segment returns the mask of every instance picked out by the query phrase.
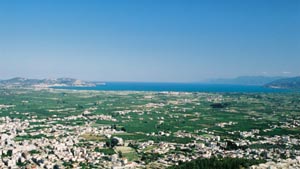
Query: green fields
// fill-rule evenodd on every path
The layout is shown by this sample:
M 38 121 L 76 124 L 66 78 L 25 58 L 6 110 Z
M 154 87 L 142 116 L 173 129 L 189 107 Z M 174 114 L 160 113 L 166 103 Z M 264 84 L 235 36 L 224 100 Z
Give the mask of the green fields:
M 73 161 L 63 160 L 61 164 L 68 165 L 92 165 L 94 160 L 99 162 L 95 164 L 105 164 L 100 161 L 112 161 L 111 165 L 117 162 L 127 165 L 126 160 L 143 165 L 161 165 L 160 159 L 165 167 L 185 160 L 185 158 L 191 160 L 193 156 L 208 158 L 209 157 L 225 157 L 229 154 L 234 157 L 257 160 L 287 158 L 299 155 L 300 123 L 300 93 L 199 93 L 155 92 L 127 92 L 93 91 L 81 91 L 46 89 L 42 90 L 24 89 L 0 89 L 0 124 L 6 122 L 4 117 L 8 117 L 18 126 L 16 131 L 10 127 L 8 121 L 4 126 L 6 130 L 14 133 L 3 132 L 0 134 L 12 134 L 14 142 L 19 143 L 28 141 L 34 145 L 39 145 L 39 148 L 32 150 L 32 156 L 42 154 L 56 153 L 63 158 L 67 156 L 62 153 L 72 152 L 69 158 L 81 158 L 80 153 L 86 154 L 94 159 L 78 163 Z M 120 145 L 113 145 L 110 138 L 121 138 L 125 142 Z M 63 143 L 67 148 L 66 152 L 54 151 Z M 46 147 L 40 145 L 40 140 L 46 141 Z M 76 154 L 74 148 L 78 151 L 84 151 Z M 50 140 L 54 140 L 54 147 Z M 119 158 L 115 162 L 112 158 Z
M 13 106 L 9 108 L 1 108 L 0 112 L 0 116 L 7 116 L 22 119 L 46 119 L 50 117 L 56 117 L 55 123 L 66 125 L 84 125 L 85 121 L 80 119 L 74 120 L 64 120 L 64 117 L 81 114 L 86 109 L 93 108 L 91 112 L 96 115 L 100 114 L 109 115 L 116 119 L 116 122 L 103 120 L 96 120 L 94 125 L 116 125 L 116 129 L 124 130 L 129 134 L 120 135 L 123 139 L 140 141 L 143 140 L 166 141 L 175 142 L 190 142 L 189 138 L 179 138 L 174 136 L 174 132 L 181 131 L 197 134 L 201 134 L 201 130 L 206 129 L 219 135 L 223 138 L 234 138 L 238 136 L 234 134 L 230 135 L 227 132 L 234 131 L 249 131 L 253 129 L 263 130 L 273 125 L 279 125 L 290 120 L 299 118 L 300 110 L 300 95 L 291 93 L 269 94 L 221 94 L 187 93 L 174 94 L 166 93 L 136 92 L 99 92 L 71 91 L 55 90 L 51 91 L 45 90 L 41 91 L 25 90 L 0 90 L 0 104 Z M 299 134 L 297 127 L 292 129 L 280 129 L 259 133 L 265 135 Z M 226 106 L 219 108 L 213 108 L 212 103 L 226 103 Z M 226 125 L 222 128 L 216 125 L 218 123 L 227 123 L 235 121 L 235 125 Z M 171 134 L 168 137 L 164 136 L 155 136 L 161 131 Z

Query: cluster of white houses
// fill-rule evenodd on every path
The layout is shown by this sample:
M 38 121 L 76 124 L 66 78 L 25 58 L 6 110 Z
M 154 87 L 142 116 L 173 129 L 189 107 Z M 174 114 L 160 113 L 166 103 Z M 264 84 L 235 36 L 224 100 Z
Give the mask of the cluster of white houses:
M 113 135 L 119 133 L 124 133 L 124 131 L 117 131 L 110 126 L 92 127 L 91 122 L 84 125 L 66 125 L 54 123 L 57 117 L 47 119 L 47 123 L 38 123 L 45 122 L 44 118 L 40 120 L 36 119 L 28 120 L 12 119 L 8 117 L 2 117 L 0 120 L 0 154 L 1 158 L 0 163 L 0 168 L 18 168 L 25 165 L 29 168 L 64 168 L 69 165 L 75 168 L 81 165 L 92 165 L 101 168 L 143 168 L 146 164 L 142 161 L 138 161 L 134 162 L 118 155 L 118 152 L 108 155 L 102 152 L 95 151 L 96 148 L 101 149 L 107 148 L 105 141 L 95 141 L 83 142 L 81 136 L 88 133 L 94 136 L 102 136 L 108 139 L 115 139 L 122 146 L 128 146 L 129 140 L 125 140 L 125 145 L 121 138 L 109 138 Z M 209 158 L 213 156 L 256 159 L 265 159 L 269 162 L 258 166 L 253 166 L 253 169 L 257 169 L 280 166 L 299 167 L 300 151 L 296 150 L 275 148 L 270 149 L 260 148 L 251 148 L 251 145 L 273 145 L 277 144 L 286 146 L 299 145 L 300 143 L 299 139 L 286 136 L 277 136 L 271 137 L 258 135 L 259 131 L 253 129 L 252 131 L 240 133 L 243 139 L 231 140 L 222 140 L 220 136 L 214 135 L 210 137 L 206 137 L 184 131 L 179 131 L 173 134 L 178 137 L 186 137 L 193 138 L 193 142 L 186 144 L 164 142 L 155 142 L 150 140 L 145 142 L 135 142 L 137 153 L 148 152 L 160 154 L 159 159 L 155 162 L 164 166 L 168 166 L 200 158 Z M 80 118 L 85 118 L 84 114 L 77 117 L 71 115 L 68 120 Z M 91 117 L 96 118 L 103 118 L 114 121 L 112 117 L 107 116 Z M 162 133 L 161 131 L 160 136 L 168 137 L 172 133 Z M 287 161 L 277 161 L 285 157 Z M 256 138 L 251 141 L 247 137 Z M 234 147 L 229 149 L 228 144 Z M 209 132 L 206 130 L 200 130 L 203 132 Z

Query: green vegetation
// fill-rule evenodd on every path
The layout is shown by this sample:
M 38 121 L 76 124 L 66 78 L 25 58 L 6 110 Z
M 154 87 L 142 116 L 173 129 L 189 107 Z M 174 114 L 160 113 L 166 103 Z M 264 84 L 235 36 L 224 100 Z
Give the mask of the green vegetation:
M 10 89 L 0 89 L 0 104 L 5 105 L 14 105 L 10 108 L 0 109 L 0 116 L 8 116 L 23 119 L 30 119 L 34 117 L 37 119 L 43 119 L 55 116 L 63 119 L 70 116 L 82 114 L 84 110 L 93 107 L 92 115 L 106 115 L 111 116 L 117 120 L 116 122 L 108 120 L 97 120 L 95 125 L 116 125 L 116 129 L 122 131 L 126 131 L 126 134 L 118 136 L 126 140 L 131 140 L 144 141 L 148 140 L 184 143 L 192 141 L 190 138 L 178 138 L 173 133 L 180 130 L 193 133 L 197 130 L 205 128 L 218 134 L 223 139 L 237 139 L 240 135 L 229 135 L 228 131 L 238 130 L 243 131 L 249 131 L 253 129 L 263 130 L 271 125 L 278 125 L 278 122 L 285 122 L 289 119 L 296 117 L 300 114 L 299 93 L 224 93 L 220 94 L 216 93 L 191 93 L 174 95 L 170 94 L 143 92 L 111 92 L 89 91 L 44 90 L 39 91 L 20 89 L 8 90 Z M 54 123 L 71 126 L 83 125 L 87 122 L 81 118 L 76 120 L 58 120 Z M 294 131 L 285 129 L 278 129 L 266 132 L 261 132 L 262 135 L 283 135 L 287 133 L 296 134 L 300 132 L 298 130 Z M 35 122 L 36 127 L 28 129 L 32 132 L 45 129 L 51 126 L 37 126 L 48 124 L 45 122 Z M 38 136 L 18 136 L 17 140 L 41 138 L 46 136 L 40 135 Z M 216 123 L 227 122 L 236 122 L 236 124 L 223 127 L 223 128 L 216 126 Z M 159 131 L 170 132 L 170 136 L 154 136 L 150 133 L 157 135 Z M 87 140 L 96 141 L 102 141 L 101 137 L 87 137 Z M 125 110 L 131 110 L 122 115 L 117 112 Z M 150 99 L 146 98 L 148 95 Z
M 163 156 L 157 153 L 143 153 L 141 159 L 143 161 L 147 164 L 151 162 L 157 161 L 160 157 L 161 157 Z
M 95 150 L 96 152 L 100 152 L 105 154 L 106 155 L 111 155 L 116 154 L 115 150 L 110 148 L 105 149 L 101 149 L 98 147 L 96 147 Z
M 216 158 L 211 158 L 209 159 L 199 159 L 191 161 L 192 162 L 183 163 L 177 166 L 173 166 L 168 168 L 169 169 L 238 169 L 247 168 L 253 165 L 255 165 L 263 162 L 265 161 L 259 160 L 253 160 L 234 158 L 224 158 L 220 159 Z
M 39 154 L 41 152 L 37 150 L 32 150 L 28 152 L 32 155 L 35 154 Z
M 121 146 L 117 146 L 116 149 L 117 153 L 118 151 L 119 157 L 128 159 L 128 161 L 135 161 L 139 159 L 138 155 L 135 150 L 130 147 Z
M 16 141 L 30 140 L 33 139 L 48 138 L 50 138 L 43 134 L 33 135 L 28 134 L 30 135 L 18 136 L 16 137 L 15 140 Z
M 299 150 L 300 148 L 297 141 L 300 137 L 300 115 L 300 93 L 172 93 L 150 92 L 125 92 L 91 91 L 74 91 L 46 89 L 37 91 L 29 89 L 0 89 L 0 116 L 4 124 L 6 116 L 12 118 L 10 122 L 23 121 L 24 128 L 13 131 L 17 134 L 13 141 L 21 142 L 25 140 L 29 142 L 45 138 L 63 140 L 78 148 L 84 147 L 92 153 L 99 152 L 105 154 L 104 158 L 109 159 L 111 155 L 116 154 L 131 161 L 142 161 L 150 165 L 156 165 L 155 162 L 161 159 L 172 161 L 175 155 L 192 157 L 194 155 L 204 155 L 200 151 L 214 147 L 209 143 L 213 142 L 223 151 L 240 149 L 244 150 L 249 149 L 253 150 L 257 158 L 264 158 L 265 154 L 255 150 L 262 149 L 267 151 L 275 149 L 279 151 L 292 149 Z M 243 159 L 219 159 L 214 158 L 198 160 L 172 167 L 187 168 L 192 167 L 205 168 L 242 168 L 260 162 Z M 44 153 L 44 148 L 39 148 L 28 153 L 33 154 Z M 88 163 L 80 163 L 81 168 L 94 167 Z M 54 154 L 54 148 L 50 146 L 45 149 L 50 154 Z M 111 140 L 115 137 L 122 138 L 122 144 Z M 71 168 L 73 164 L 69 161 L 65 161 L 64 166 Z M 235 144 L 236 140 L 242 142 L 248 144 Z M 8 157 L 12 154 L 8 153 L 1 156 Z M 76 138 L 76 142 L 70 141 L 72 137 Z M 279 153 L 278 158 L 286 158 Z M 277 140 L 267 142 L 268 138 Z M 26 165 L 19 162 L 19 166 Z M 9 134 L 5 131 L 1 134 Z
M 94 135 L 90 133 L 87 133 L 80 136 L 80 137 L 84 139 L 84 140 L 91 141 L 101 142 L 105 142 L 107 139 L 103 136 Z

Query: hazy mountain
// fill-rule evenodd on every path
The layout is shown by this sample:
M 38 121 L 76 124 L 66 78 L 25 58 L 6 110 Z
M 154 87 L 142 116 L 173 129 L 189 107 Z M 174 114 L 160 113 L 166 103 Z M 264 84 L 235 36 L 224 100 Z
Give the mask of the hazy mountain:
M 276 77 L 258 76 L 240 76 L 240 77 L 229 79 L 218 79 L 210 80 L 209 83 L 218 84 L 229 84 L 246 85 L 257 85 L 262 86 L 269 83 L 279 79 L 282 79 L 282 77 Z
M 265 85 L 266 87 L 275 88 L 293 89 L 300 89 L 300 75 L 299 77 L 285 78 L 277 80 L 276 80 Z
M 13 87 L 43 87 L 62 86 L 94 86 L 98 84 L 98 83 L 93 82 L 89 82 L 71 78 L 66 78 L 48 79 L 30 79 L 18 77 L 10 79 L 0 81 L 0 85 L 3 85 Z

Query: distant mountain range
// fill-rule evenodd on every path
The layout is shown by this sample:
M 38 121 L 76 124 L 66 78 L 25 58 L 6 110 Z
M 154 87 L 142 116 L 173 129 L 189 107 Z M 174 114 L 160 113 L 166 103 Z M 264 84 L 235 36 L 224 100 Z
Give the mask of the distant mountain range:
M 292 89 L 300 89 L 300 76 L 298 77 L 285 78 L 277 80 L 276 80 L 272 82 L 268 83 L 265 85 L 266 87 L 275 88 Z
M 276 77 L 258 76 L 240 76 L 240 77 L 228 79 L 216 79 L 208 81 L 208 83 L 217 84 L 228 84 L 245 85 L 253 85 L 262 86 L 264 85 L 272 82 L 284 78 L 282 77 Z
M 6 80 L 2 80 L 0 81 L 0 85 L 8 87 L 37 87 L 44 88 L 58 86 L 85 86 L 83 87 L 90 86 L 94 86 L 102 84 L 103 83 L 93 82 L 89 82 L 71 78 L 66 78 L 48 79 L 31 79 L 16 77 L 18 78 L 14 78 Z
M 281 77 L 276 77 L 254 76 L 242 76 L 237 78 L 229 79 L 217 79 L 208 81 L 207 83 L 214 84 L 222 84 L 245 85 L 253 85 L 262 86 L 270 88 L 296 89 L 300 89 L 300 76 L 298 77 L 285 78 Z M 86 81 L 70 78 L 45 79 L 31 79 L 16 77 L 18 78 L 14 78 L 6 80 L 0 80 L 0 86 L 11 87 L 22 87 L 45 88 L 59 86 L 67 86 L 88 87 L 92 87 L 98 85 L 106 85 L 102 82 L 96 82 Z

